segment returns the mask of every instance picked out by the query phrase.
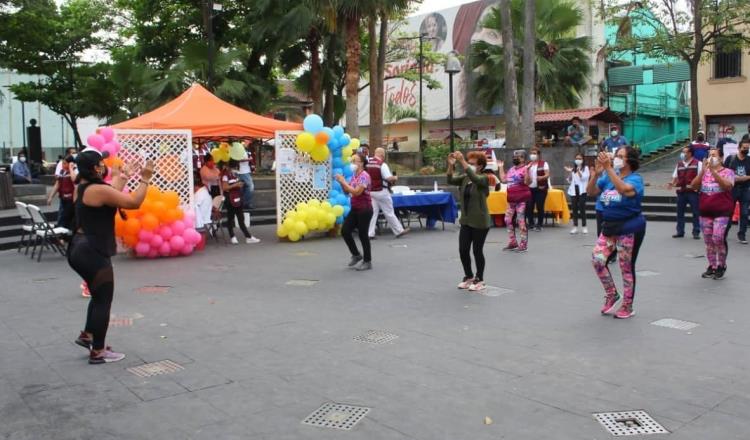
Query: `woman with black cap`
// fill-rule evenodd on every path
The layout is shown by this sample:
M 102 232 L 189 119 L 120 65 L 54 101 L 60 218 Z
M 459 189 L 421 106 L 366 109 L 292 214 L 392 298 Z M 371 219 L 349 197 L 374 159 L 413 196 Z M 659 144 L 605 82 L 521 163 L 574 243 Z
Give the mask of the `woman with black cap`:
M 139 187 L 130 194 L 123 193 L 122 189 L 132 176 L 132 165 L 128 164 L 122 170 L 114 169 L 111 186 L 103 181 L 107 173 L 107 168 L 103 161 L 105 157 L 96 150 L 85 150 L 76 157 L 78 172 L 76 179 L 75 214 L 75 232 L 68 251 L 68 263 L 86 282 L 92 294 L 88 309 L 85 329 L 74 342 L 90 350 L 89 364 L 98 364 L 116 362 L 124 359 L 125 354 L 113 352 L 105 343 L 110 316 L 110 310 L 113 297 L 114 283 L 113 269 L 110 259 L 116 252 L 114 217 L 119 209 L 138 209 L 145 198 L 148 186 L 153 173 L 153 163 L 149 160 L 141 170 Z

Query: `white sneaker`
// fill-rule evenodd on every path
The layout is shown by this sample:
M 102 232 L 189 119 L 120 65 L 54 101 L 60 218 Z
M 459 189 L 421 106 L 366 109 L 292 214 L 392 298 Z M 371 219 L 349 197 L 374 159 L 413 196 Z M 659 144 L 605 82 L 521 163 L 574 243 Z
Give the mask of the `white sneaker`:
M 467 279 L 458 284 L 457 288 L 462 290 L 469 289 L 471 285 L 472 285 L 474 281 L 473 278 L 468 278 L 470 279 Z
M 583 227 L 582 229 L 582 233 L 584 234 L 588 234 L 588 230 L 587 227 Z
M 486 287 L 484 282 L 475 280 L 468 289 L 470 291 L 475 292 L 485 290 Z
M 245 242 L 248 244 L 253 244 L 261 242 L 261 240 L 255 237 L 249 237 L 251 238 L 246 238 Z
M 571 235 L 574 235 L 578 233 L 578 228 L 576 227 L 574 227 L 570 232 Z
M 232 244 L 237 245 L 239 243 L 236 237 L 232 237 L 230 241 Z

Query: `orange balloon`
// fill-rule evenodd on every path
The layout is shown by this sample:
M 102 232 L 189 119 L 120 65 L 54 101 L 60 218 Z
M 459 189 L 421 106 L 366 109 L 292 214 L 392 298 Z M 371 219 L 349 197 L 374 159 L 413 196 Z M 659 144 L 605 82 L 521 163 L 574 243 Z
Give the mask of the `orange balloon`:
M 145 213 L 141 219 L 141 226 L 144 230 L 151 231 L 155 229 L 159 226 L 159 220 L 157 216 L 151 213 Z
M 123 243 L 129 247 L 135 247 L 139 240 L 137 235 L 132 235 L 128 234 L 123 237 Z
M 171 190 L 165 192 L 162 197 L 163 202 L 164 201 L 168 208 L 178 208 L 180 201 L 180 197 L 176 191 Z
M 315 135 L 315 139 L 317 144 L 320 145 L 320 144 L 325 145 L 328 143 L 329 139 L 329 135 L 324 131 L 320 131 Z
M 155 201 L 160 199 L 161 198 L 161 194 L 160 190 L 156 187 L 152 186 L 148 186 L 146 198 Z
M 182 211 L 176 208 L 170 208 L 167 210 L 166 221 L 169 223 L 182 219 L 183 215 Z
M 115 158 L 113 157 L 109 157 L 103 160 L 103 161 L 107 167 L 112 168 L 115 164 Z
M 121 236 L 125 235 L 125 222 L 119 215 L 115 215 L 115 235 L 117 236 Z
M 161 220 L 163 220 L 162 217 L 165 213 L 167 209 L 166 205 L 163 201 L 159 200 L 155 200 L 157 201 L 152 202 L 151 209 L 151 213 L 155 215 Z
M 141 228 L 141 222 L 136 218 L 128 218 L 125 223 L 125 232 L 126 236 L 129 235 L 137 235 Z

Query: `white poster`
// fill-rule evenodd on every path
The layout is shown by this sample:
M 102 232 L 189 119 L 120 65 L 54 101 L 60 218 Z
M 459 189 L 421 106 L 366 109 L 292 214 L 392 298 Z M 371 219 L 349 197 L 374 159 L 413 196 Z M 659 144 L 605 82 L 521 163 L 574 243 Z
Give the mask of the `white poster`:
M 310 164 L 300 162 L 295 165 L 294 171 L 295 177 L 295 182 L 302 183 L 308 182 L 311 180 L 312 172 L 312 168 Z
M 296 150 L 289 148 L 283 148 L 278 150 L 277 165 L 280 174 L 292 174 L 294 171 L 294 165 L 296 158 Z

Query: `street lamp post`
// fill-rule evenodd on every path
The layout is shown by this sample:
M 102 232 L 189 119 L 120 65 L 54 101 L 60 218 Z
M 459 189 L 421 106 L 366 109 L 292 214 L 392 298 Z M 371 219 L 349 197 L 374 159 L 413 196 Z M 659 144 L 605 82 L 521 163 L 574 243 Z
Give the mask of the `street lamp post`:
M 207 88 L 211 91 L 213 91 L 214 61 L 214 41 L 213 26 L 214 12 L 220 12 L 223 10 L 223 6 L 219 3 L 215 3 L 211 0 L 208 0 L 206 6 L 206 30 L 208 42 L 207 77 Z
M 454 122 L 453 90 L 453 75 L 461 71 L 461 63 L 453 50 L 447 56 L 445 63 L 445 71 L 449 76 L 449 101 L 450 145 L 450 150 L 452 153 L 455 149 Z

